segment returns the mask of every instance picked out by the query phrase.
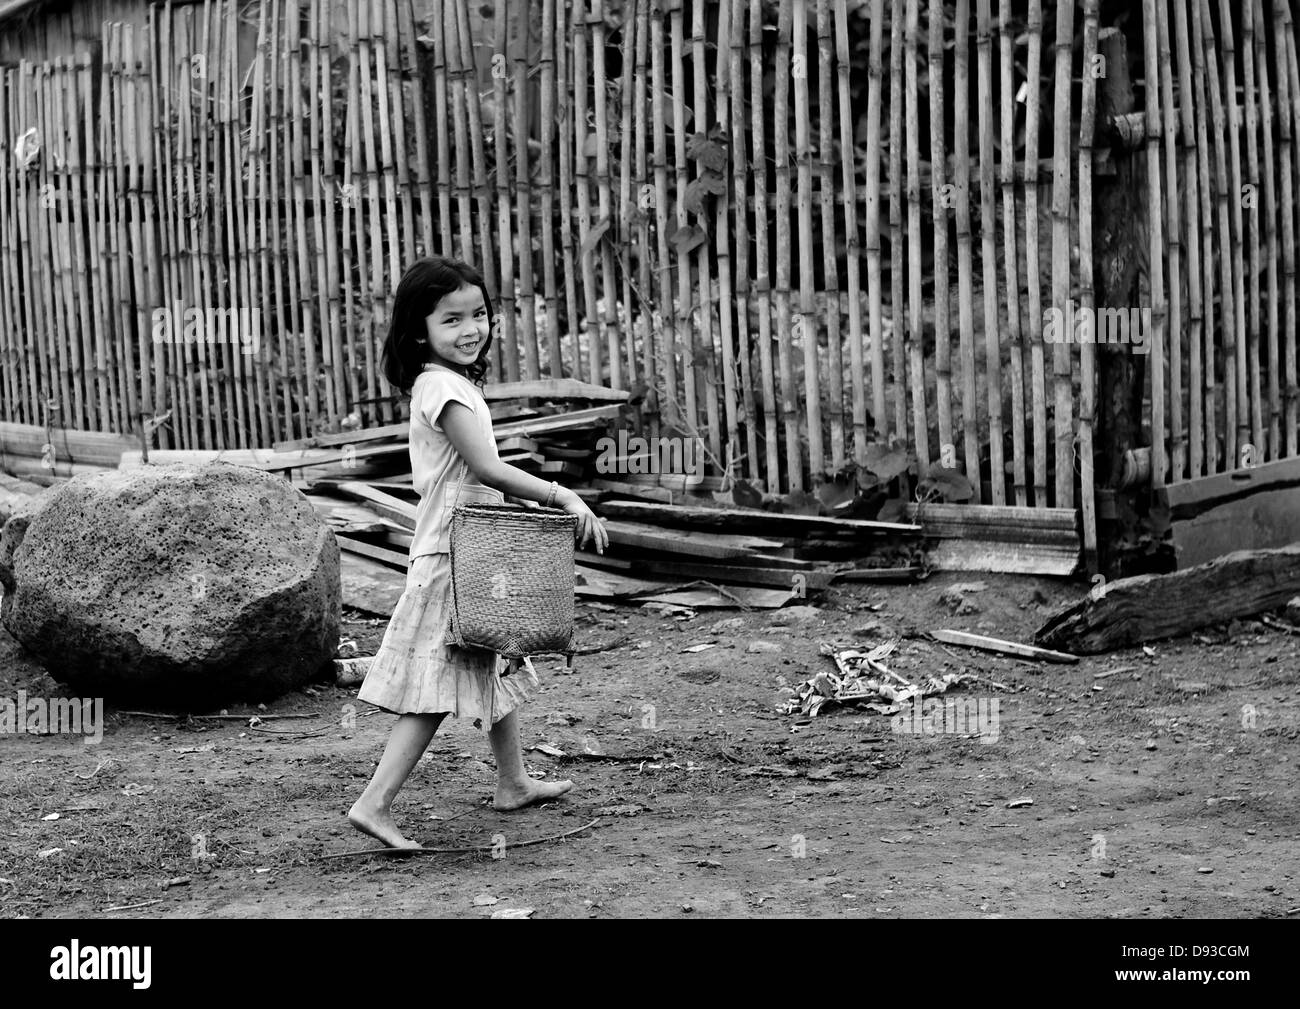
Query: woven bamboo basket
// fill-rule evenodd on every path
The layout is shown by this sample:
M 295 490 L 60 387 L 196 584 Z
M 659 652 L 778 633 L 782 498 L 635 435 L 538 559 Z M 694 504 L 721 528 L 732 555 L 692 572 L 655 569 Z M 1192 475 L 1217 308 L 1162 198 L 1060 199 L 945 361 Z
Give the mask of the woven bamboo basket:
M 539 653 L 572 653 L 574 630 L 574 545 L 577 517 L 557 509 L 497 505 L 471 504 L 455 506 L 451 523 L 450 550 L 452 573 L 451 638 L 460 647 L 489 649 L 512 659 Z

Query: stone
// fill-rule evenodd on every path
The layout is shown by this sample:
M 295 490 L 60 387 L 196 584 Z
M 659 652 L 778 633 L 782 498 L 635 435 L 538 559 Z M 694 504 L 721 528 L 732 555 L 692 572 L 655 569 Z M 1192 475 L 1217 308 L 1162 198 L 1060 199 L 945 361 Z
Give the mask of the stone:
M 774 612 L 768 623 L 774 626 L 788 626 L 805 623 L 817 619 L 821 616 L 821 612 L 816 606 L 800 605 L 785 607 Z
M 225 703 L 270 700 L 307 683 L 330 664 L 339 641 L 340 599 L 338 542 L 306 498 L 280 476 L 223 462 L 202 465 L 171 464 L 77 476 L 50 493 L 36 513 L 12 516 L 0 535 L 0 621 L 56 679 L 81 695 L 181 710 L 213 710 Z
M 777 644 L 760 640 L 755 640 L 750 643 L 747 648 L 747 652 L 752 653 L 779 653 L 783 649 Z

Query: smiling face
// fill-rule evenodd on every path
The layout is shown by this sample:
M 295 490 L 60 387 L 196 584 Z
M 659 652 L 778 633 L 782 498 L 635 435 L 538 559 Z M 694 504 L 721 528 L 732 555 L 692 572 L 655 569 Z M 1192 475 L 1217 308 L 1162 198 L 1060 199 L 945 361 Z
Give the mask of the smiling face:
M 482 292 L 478 287 L 467 285 L 443 297 L 433 312 L 425 319 L 429 346 L 433 350 L 433 361 L 458 369 L 464 369 L 476 361 L 488 338 L 491 324 Z

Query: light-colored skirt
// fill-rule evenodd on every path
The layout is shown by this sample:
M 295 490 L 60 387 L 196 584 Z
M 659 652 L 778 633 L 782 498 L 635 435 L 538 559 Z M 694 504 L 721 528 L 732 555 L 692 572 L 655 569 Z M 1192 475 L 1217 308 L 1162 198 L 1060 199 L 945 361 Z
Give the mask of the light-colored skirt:
M 478 727 L 494 724 L 516 708 L 541 686 L 530 661 L 510 672 L 506 660 L 493 651 L 459 648 L 451 643 L 449 630 L 451 569 L 448 553 L 420 555 L 412 560 L 404 593 L 399 600 L 378 651 L 358 692 L 358 698 L 392 713 L 450 713 L 453 717 L 473 719 Z

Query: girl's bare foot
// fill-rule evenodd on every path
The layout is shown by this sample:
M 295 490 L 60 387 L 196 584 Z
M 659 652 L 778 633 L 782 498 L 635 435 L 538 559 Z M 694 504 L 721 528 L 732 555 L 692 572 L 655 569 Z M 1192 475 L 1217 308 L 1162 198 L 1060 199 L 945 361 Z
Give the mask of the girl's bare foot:
M 526 778 L 517 783 L 498 782 L 493 808 L 499 811 L 517 810 L 526 806 L 556 798 L 570 790 L 574 784 L 569 780 L 549 782 Z
M 368 806 L 359 798 L 350 809 L 348 815 L 349 822 L 357 829 L 383 843 L 386 847 L 412 849 L 420 849 L 423 845 L 405 838 L 397 827 L 390 813 L 386 810 Z

